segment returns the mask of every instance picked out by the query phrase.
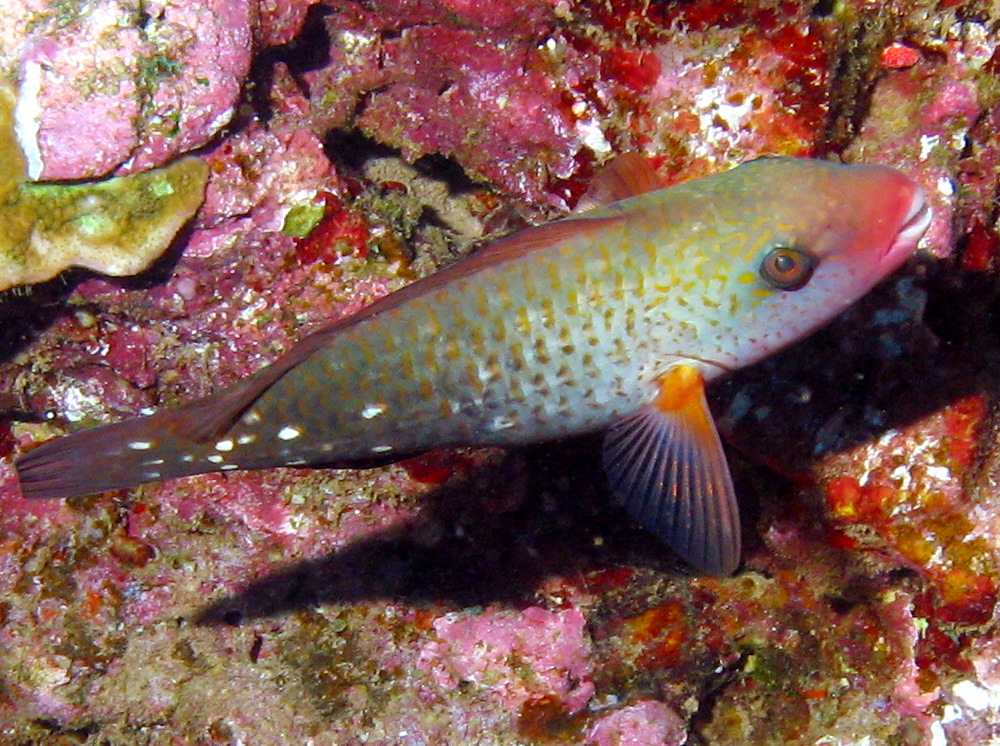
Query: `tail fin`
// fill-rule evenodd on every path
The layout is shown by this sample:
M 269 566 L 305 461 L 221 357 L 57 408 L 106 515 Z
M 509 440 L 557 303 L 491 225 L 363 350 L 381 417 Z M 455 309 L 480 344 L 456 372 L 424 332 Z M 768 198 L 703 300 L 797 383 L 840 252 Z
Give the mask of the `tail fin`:
M 302 340 L 278 360 L 239 383 L 209 396 L 177 408 L 73 434 L 45 443 L 22 456 L 16 463 L 23 495 L 29 498 L 56 498 L 77 496 L 130 487 L 147 482 L 238 467 L 221 464 L 211 447 L 273 383 L 317 350 L 327 345 L 345 329 L 384 308 L 396 305 L 409 295 L 397 293 L 391 303 L 387 297 L 347 320 L 335 322 Z M 238 468 L 260 468 L 274 463 L 266 452 L 257 452 Z
M 267 388 L 340 329 L 333 324 L 328 333 L 309 336 L 274 363 L 235 385 L 179 407 L 72 434 L 43 444 L 22 456 L 16 463 L 23 495 L 29 498 L 63 498 L 131 487 L 147 482 L 226 469 L 208 457 L 211 453 L 211 444 L 221 437 Z
M 185 438 L 180 438 L 164 426 L 171 412 L 162 412 L 151 416 L 137 418 L 76 433 L 47 442 L 25 454 L 15 464 L 19 476 L 22 493 L 26 498 L 65 498 L 131 487 L 147 482 L 214 470 L 214 465 L 199 457 L 205 446 Z

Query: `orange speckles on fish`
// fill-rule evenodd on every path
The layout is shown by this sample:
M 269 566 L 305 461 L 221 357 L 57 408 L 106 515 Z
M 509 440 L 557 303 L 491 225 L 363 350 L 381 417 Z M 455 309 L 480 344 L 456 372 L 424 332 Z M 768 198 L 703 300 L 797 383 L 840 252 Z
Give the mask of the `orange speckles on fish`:
M 182 408 L 71 435 L 30 452 L 18 462 L 23 492 L 30 497 L 68 496 L 209 471 L 263 468 L 280 464 L 365 465 L 442 446 L 522 444 L 608 428 L 603 459 L 612 485 L 636 518 L 701 570 L 732 573 L 740 554 L 738 513 L 728 470 L 704 397 L 704 383 L 767 355 L 828 321 L 901 263 L 913 250 L 929 219 L 920 189 L 892 169 L 780 158 L 755 161 L 726 173 L 664 190 L 639 156 L 625 155 L 613 162 L 580 203 L 590 208 L 561 221 L 522 231 L 303 340 L 287 356 L 237 386 Z

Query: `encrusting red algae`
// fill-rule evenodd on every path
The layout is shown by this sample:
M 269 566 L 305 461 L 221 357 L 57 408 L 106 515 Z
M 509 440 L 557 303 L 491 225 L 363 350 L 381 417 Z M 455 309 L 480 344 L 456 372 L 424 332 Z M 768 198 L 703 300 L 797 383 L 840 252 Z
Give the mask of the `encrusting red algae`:
M 733 485 L 704 394 L 705 383 L 781 349 L 835 316 L 908 258 L 931 220 L 922 190 L 898 172 L 883 167 L 842 165 L 802 159 L 759 159 L 724 174 L 663 189 L 643 158 L 623 155 L 598 178 L 573 217 L 512 236 L 305 339 L 288 354 L 244 383 L 184 407 L 68 436 L 29 452 L 16 463 L 25 497 L 71 497 L 204 472 L 300 465 L 355 465 L 392 459 L 442 446 L 521 444 L 608 428 L 603 457 L 610 480 L 634 516 L 696 567 L 711 573 L 731 574 L 740 560 L 740 527 Z
M 308 0 L 68 4 L 45 0 L 6 7 L 0 62 L 11 79 L 40 72 L 38 145 L 45 176 L 90 177 L 142 150 L 128 168 L 163 162 L 199 142 L 211 176 L 206 204 L 168 258 L 128 283 L 74 272 L 4 305 L 0 454 L 0 742 L 100 741 L 112 744 L 195 742 L 275 744 L 561 744 L 978 746 L 1000 738 L 1000 644 L 997 640 L 998 513 L 996 270 L 1000 265 L 995 210 L 1000 158 L 996 9 L 982 3 L 589 1 L 323 0 L 292 45 L 247 58 L 297 35 Z M 597 438 L 521 449 L 439 450 L 397 466 L 365 471 L 288 468 L 212 473 L 74 500 L 22 500 L 13 461 L 43 439 L 198 399 L 254 374 L 307 334 L 466 254 L 473 243 L 567 213 L 613 152 L 645 151 L 670 183 L 684 183 L 768 153 L 891 165 L 922 186 L 934 215 L 920 256 L 815 336 L 711 386 L 710 396 L 743 509 L 743 565 L 731 579 L 684 575 L 659 543 L 611 506 Z M 408 173 L 437 186 L 425 192 Z

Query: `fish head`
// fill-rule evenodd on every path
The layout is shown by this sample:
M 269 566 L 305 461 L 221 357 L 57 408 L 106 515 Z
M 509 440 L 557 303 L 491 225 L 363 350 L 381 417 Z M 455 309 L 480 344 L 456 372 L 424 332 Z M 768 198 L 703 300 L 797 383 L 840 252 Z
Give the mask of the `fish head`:
M 813 275 L 818 285 L 838 288 L 849 295 L 844 308 L 893 272 L 912 255 L 931 221 L 932 214 L 923 191 L 914 181 L 895 169 L 876 165 L 848 165 L 812 161 L 809 166 L 817 171 L 813 178 L 816 198 L 812 206 L 813 217 L 805 205 L 801 205 L 799 224 L 791 237 L 814 255 L 819 265 Z
M 730 313 L 728 335 L 715 335 L 720 341 L 717 350 L 706 351 L 706 358 L 717 362 L 720 368 L 740 368 L 778 351 L 833 319 L 893 272 L 913 254 L 932 217 L 921 187 L 896 169 L 872 165 L 848 165 L 808 159 L 768 158 L 750 162 L 732 171 L 732 183 L 720 195 L 719 204 L 741 218 L 728 227 L 746 239 L 742 242 L 729 238 L 718 254 L 712 274 L 726 286 L 719 289 Z

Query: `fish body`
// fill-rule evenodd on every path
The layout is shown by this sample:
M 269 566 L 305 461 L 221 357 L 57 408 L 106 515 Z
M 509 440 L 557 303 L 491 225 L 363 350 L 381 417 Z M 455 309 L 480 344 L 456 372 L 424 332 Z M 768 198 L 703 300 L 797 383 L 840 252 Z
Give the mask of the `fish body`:
M 704 383 L 782 348 L 834 317 L 909 256 L 930 219 L 920 188 L 893 169 L 787 158 L 761 159 L 719 175 L 660 190 L 640 158 L 621 156 L 598 183 L 604 204 L 502 241 L 303 340 L 283 358 L 241 384 L 185 407 L 73 434 L 41 446 L 18 461 L 22 490 L 28 497 L 65 497 L 211 471 L 291 465 L 344 466 L 381 462 L 448 445 L 518 445 L 609 428 L 604 460 L 612 483 L 634 515 L 697 566 L 711 572 L 732 572 L 739 557 L 739 525 L 728 469 L 704 400 Z

